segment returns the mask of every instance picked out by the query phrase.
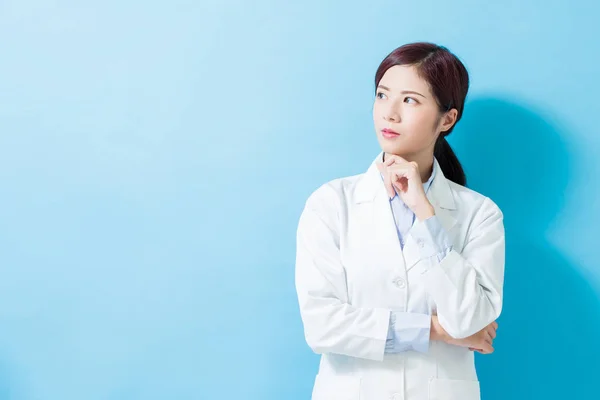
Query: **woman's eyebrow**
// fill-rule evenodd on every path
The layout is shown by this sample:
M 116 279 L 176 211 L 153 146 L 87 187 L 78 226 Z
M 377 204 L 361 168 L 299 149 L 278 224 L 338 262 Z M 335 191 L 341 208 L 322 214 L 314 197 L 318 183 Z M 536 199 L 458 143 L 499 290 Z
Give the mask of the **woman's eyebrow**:
M 400 92 L 402 93 L 400 94 L 413 94 L 418 95 L 424 98 L 426 98 L 427 97 L 418 92 L 410 90 L 405 90 Z M 378 85 L 378 88 L 381 88 L 385 90 L 389 91 L 391 90 L 387 87 L 383 85 Z

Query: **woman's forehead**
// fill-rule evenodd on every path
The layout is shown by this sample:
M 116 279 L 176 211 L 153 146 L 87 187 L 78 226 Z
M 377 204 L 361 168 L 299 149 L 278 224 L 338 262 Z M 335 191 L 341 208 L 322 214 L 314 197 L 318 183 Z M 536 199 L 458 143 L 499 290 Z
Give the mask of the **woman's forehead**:
M 418 73 L 415 66 L 397 65 L 388 69 L 383 76 L 379 84 L 380 85 L 384 86 L 393 92 L 410 91 L 425 92 L 429 92 L 429 85 Z

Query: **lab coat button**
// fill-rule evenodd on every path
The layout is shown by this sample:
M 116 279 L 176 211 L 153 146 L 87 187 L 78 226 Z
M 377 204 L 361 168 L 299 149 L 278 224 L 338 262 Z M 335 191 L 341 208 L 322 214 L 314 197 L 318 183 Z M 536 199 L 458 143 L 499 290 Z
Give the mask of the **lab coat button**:
M 418 242 L 418 244 L 422 249 L 424 246 L 424 241 L 422 239 L 418 239 L 417 244 Z
M 396 286 L 400 288 L 404 288 L 406 285 L 406 283 L 404 279 L 403 278 L 399 278 L 395 280 L 395 282 Z
M 391 396 L 391 400 L 403 400 L 403 396 L 401 394 L 397 393 L 396 393 Z

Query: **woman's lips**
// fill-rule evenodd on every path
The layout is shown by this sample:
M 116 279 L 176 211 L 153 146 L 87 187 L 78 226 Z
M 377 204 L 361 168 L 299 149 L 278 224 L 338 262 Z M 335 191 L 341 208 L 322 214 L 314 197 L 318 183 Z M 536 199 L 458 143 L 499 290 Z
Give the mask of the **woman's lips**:
M 383 136 L 386 138 L 395 138 L 401 135 L 390 129 L 384 129 L 381 131 Z

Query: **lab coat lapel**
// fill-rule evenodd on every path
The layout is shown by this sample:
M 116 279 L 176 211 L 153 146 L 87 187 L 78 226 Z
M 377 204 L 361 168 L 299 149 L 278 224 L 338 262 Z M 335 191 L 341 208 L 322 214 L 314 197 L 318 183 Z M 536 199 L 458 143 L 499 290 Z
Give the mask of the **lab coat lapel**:
M 382 159 L 382 152 L 372 163 L 367 171 L 358 182 L 355 190 L 354 197 L 355 201 L 366 213 L 368 224 L 362 227 L 365 240 L 369 243 L 368 256 L 376 259 L 370 259 L 375 265 L 393 265 L 404 270 L 405 265 L 401 247 L 399 241 L 396 228 L 387 193 L 378 169 L 376 163 Z
M 396 226 L 390 204 L 388 195 L 382 182 L 381 188 L 377 193 L 372 205 L 373 209 L 373 219 L 374 233 L 376 240 L 374 242 L 378 248 L 376 253 L 382 256 L 381 262 L 383 265 L 392 263 L 396 268 L 405 269 L 405 263 L 402 248 L 399 240 Z

